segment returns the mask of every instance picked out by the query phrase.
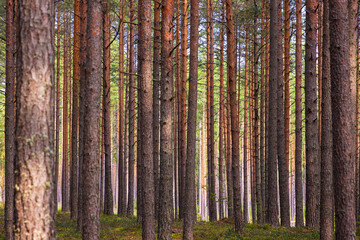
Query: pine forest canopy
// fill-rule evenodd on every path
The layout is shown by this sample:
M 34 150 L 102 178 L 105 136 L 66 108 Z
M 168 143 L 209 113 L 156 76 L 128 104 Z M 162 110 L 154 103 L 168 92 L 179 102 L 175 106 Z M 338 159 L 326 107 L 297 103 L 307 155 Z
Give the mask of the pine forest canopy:
M 356 239 L 356 223 L 360 215 L 359 132 L 359 8 L 356 0 L 221 0 L 116 0 L 30 1 L 0 0 L 0 127 L 0 198 L 4 204 L 4 234 L 7 239 L 56 239 L 62 214 L 68 212 L 82 239 L 103 239 L 103 214 L 137 219 L 143 239 L 170 239 L 179 237 L 174 229 L 181 228 L 181 237 L 187 240 L 198 239 L 199 221 L 230 223 L 234 226 L 215 239 L 231 237 L 240 239 L 255 230 L 247 225 L 258 227 L 268 224 L 275 229 L 280 226 L 309 231 L 321 239 Z

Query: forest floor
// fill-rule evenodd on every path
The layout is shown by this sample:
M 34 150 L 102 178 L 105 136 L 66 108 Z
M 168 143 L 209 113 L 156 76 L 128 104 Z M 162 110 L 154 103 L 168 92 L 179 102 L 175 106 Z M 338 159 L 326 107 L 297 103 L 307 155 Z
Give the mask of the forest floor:
M 268 225 L 247 224 L 245 228 L 245 233 L 240 236 L 234 234 L 234 225 L 232 219 L 225 219 L 215 222 L 198 222 L 194 228 L 194 239 L 199 240 L 232 239 L 247 239 L 251 240 L 270 239 L 276 240 L 305 239 L 319 239 L 319 235 L 318 231 L 306 228 L 291 228 L 289 229 L 281 227 L 277 228 L 273 228 Z M 131 218 L 101 215 L 101 239 L 111 239 L 115 240 L 122 239 L 126 240 L 131 239 L 141 239 L 141 226 L 137 222 L 136 218 Z M 81 233 L 76 230 L 76 221 L 70 219 L 70 214 L 58 212 L 57 217 L 57 239 L 81 239 Z M 173 239 L 182 239 L 182 227 L 181 222 L 175 222 L 173 229 Z M 4 214 L 3 205 L 1 205 L 0 212 L 0 226 L 4 226 Z M 0 239 L 5 239 L 4 227 L 0 227 Z

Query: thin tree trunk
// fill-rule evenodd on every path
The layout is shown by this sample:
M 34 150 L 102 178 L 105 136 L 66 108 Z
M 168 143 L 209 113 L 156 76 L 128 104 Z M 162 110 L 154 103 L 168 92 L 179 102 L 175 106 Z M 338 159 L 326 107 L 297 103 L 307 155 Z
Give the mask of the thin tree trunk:
M 79 95 L 80 87 L 79 89 L 80 73 L 80 35 L 80 0 L 74 0 L 74 29 L 73 52 L 73 86 L 72 119 L 71 150 L 72 158 L 71 164 L 70 187 L 71 211 L 71 219 L 77 219 L 78 209 L 78 132 L 79 110 Z
M 104 202 L 104 214 L 111 215 L 113 214 L 113 202 L 112 179 L 111 160 L 112 156 L 111 149 L 111 111 L 110 100 L 111 102 L 110 93 L 110 36 L 110 15 L 109 2 L 105 1 L 103 4 L 103 98 L 104 120 L 104 138 L 105 170 Z
M 179 141 L 179 157 L 181 168 L 181 173 L 179 176 L 180 189 L 179 206 L 179 212 L 180 218 L 183 218 L 184 207 L 185 183 L 185 177 L 186 171 L 185 173 L 186 163 L 186 91 L 187 69 L 187 0 L 183 0 L 182 6 L 181 19 L 181 53 L 180 66 L 181 70 L 180 75 L 180 84 L 179 88 L 180 94 L 180 108 L 179 117 L 180 121 L 179 128 L 180 126 Z
M 54 1 L 35 2 L 31 1 L 19 1 L 18 41 L 17 60 L 16 113 L 16 126 L 15 137 L 16 141 L 15 174 L 15 193 L 14 197 L 15 211 L 13 231 L 15 239 L 56 239 L 54 225 L 55 217 L 53 200 L 54 168 L 54 158 L 52 154 L 54 149 L 54 54 Z
M 174 4 L 173 0 L 162 0 L 161 44 L 161 58 L 162 56 L 161 65 L 161 104 L 160 109 L 161 113 L 160 138 L 160 182 L 159 195 L 163 197 L 160 198 L 159 207 L 158 239 L 172 239 L 172 231 L 173 211 L 172 207 L 173 195 L 173 177 L 172 155 L 171 157 L 172 149 L 171 139 L 172 137 L 172 111 L 174 94 L 173 93 L 173 67 L 172 69 L 173 58 L 171 54 L 173 46 L 173 31 L 171 27 L 174 10 Z
M 86 50 L 87 54 L 86 61 L 86 81 L 85 90 L 86 94 L 85 101 L 84 131 L 83 168 L 83 184 L 82 188 L 83 192 L 83 221 L 82 238 L 91 240 L 100 239 L 100 210 L 99 191 L 100 173 L 99 158 L 100 154 L 99 150 L 100 144 L 100 117 L 101 110 L 100 106 L 101 90 L 101 51 L 102 45 L 101 41 L 102 37 L 100 33 L 102 32 L 102 2 L 99 0 L 87 0 L 87 31 L 86 36 L 87 42 Z
M 295 57 L 296 63 L 296 75 L 295 98 L 296 111 L 295 124 L 295 174 L 295 181 L 296 203 L 296 227 L 303 227 L 304 223 L 303 212 L 303 189 L 302 174 L 303 176 L 302 167 L 302 110 L 301 88 L 302 76 L 302 43 L 301 45 L 302 37 L 302 23 L 301 14 L 302 4 L 302 0 L 296 0 L 296 59 Z
M 125 191 L 126 186 L 126 182 L 124 177 L 125 173 L 125 161 L 126 157 L 123 153 L 125 148 L 124 142 L 124 138 L 126 138 L 126 135 L 124 135 L 124 101 L 124 55 L 125 23 L 124 24 L 125 19 L 124 17 L 125 7 L 125 1 L 123 0 L 121 2 L 120 19 L 119 46 L 119 86 L 118 95 L 119 99 L 118 112 L 119 123 L 118 124 L 118 142 L 119 146 L 118 163 L 119 168 L 118 169 L 118 215 L 126 215 L 126 189 Z
M 236 71 L 235 73 L 236 48 L 234 39 L 233 20 L 233 15 L 232 0 L 226 0 L 226 13 L 227 35 L 227 52 L 228 74 L 228 81 L 230 101 L 231 128 L 232 140 L 232 171 L 234 207 L 235 225 L 235 232 L 239 233 L 239 234 L 243 232 L 244 226 L 242 215 L 242 209 L 240 187 L 240 178 L 239 155 L 239 141 L 238 120 L 237 116 L 236 93 Z
M 64 32 L 64 61 L 63 59 L 64 65 L 63 88 L 63 135 L 62 133 L 63 138 L 63 142 L 62 149 L 63 147 L 62 172 L 62 211 L 69 212 L 69 200 L 68 191 L 69 193 L 68 184 L 68 97 L 69 84 L 68 71 L 69 62 L 68 43 L 69 45 L 68 36 L 68 12 L 66 12 L 64 18 L 65 23 Z
M 306 226 L 311 227 L 318 228 L 320 223 L 320 168 L 318 140 L 317 106 L 317 96 L 316 73 L 316 30 L 317 16 L 316 12 L 317 8 L 317 1 L 313 0 L 307 0 L 306 5 L 306 33 L 305 56 L 305 115 L 306 119 L 305 123 L 306 147 Z
M 154 10 L 154 32 L 153 55 L 153 146 L 154 144 L 153 152 L 153 165 L 154 175 L 155 197 L 155 215 L 158 219 L 159 197 L 159 144 L 160 138 L 159 134 L 160 122 L 160 107 L 159 103 L 160 95 L 160 73 L 161 51 L 161 30 L 160 26 L 161 22 L 160 16 L 161 12 L 161 6 L 160 2 L 155 1 Z
M 232 167 L 231 152 L 231 123 L 229 119 L 230 119 L 230 103 L 229 90 L 229 86 L 227 86 L 226 110 L 226 124 L 224 124 L 226 127 L 226 148 L 225 146 L 226 152 L 226 171 L 227 191 L 228 195 L 227 199 L 228 205 L 227 203 L 228 213 L 228 217 L 233 217 L 234 213 L 233 204 L 233 187 L 232 176 L 232 172 L 231 165 Z
M 134 145 L 135 145 L 134 141 L 135 119 L 135 84 L 134 73 L 135 69 L 134 54 L 134 27 L 133 25 L 135 17 L 134 15 L 135 9 L 133 0 L 130 0 L 130 44 L 129 66 L 129 137 L 129 156 L 128 179 L 128 197 L 127 212 L 127 216 L 133 216 L 134 214 L 134 155 Z
M 355 161 L 353 152 L 355 141 L 352 120 L 355 113 L 352 108 L 353 100 L 351 95 L 350 62 L 349 18 L 348 1 L 331 0 L 329 6 L 330 38 L 330 50 L 331 54 L 330 58 L 331 80 L 331 97 L 333 137 L 333 150 L 334 172 L 334 178 L 339 180 L 334 182 L 335 208 L 336 239 L 355 239 L 355 221 L 354 176 L 354 166 Z
M 6 239 L 13 240 L 14 238 L 13 230 L 14 218 L 14 168 L 15 146 L 15 97 L 15 71 L 14 46 L 15 48 L 14 30 L 15 26 L 14 21 L 14 6 L 15 4 L 13 0 L 7 0 L 6 3 L 6 71 L 5 75 L 6 77 L 5 100 L 5 233 Z

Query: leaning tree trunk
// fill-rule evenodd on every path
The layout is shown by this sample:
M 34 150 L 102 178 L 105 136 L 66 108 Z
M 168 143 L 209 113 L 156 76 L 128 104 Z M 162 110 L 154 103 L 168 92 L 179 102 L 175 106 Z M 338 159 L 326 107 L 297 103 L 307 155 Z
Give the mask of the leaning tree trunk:
M 18 40 L 19 46 L 17 54 L 17 80 L 16 130 L 15 134 L 16 144 L 15 173 L 15 218 L 14 235 L 15 239 L 55 239 L 54 220 L 53 202 L 54 160 L 53 152 L 54 128 L 54 62 L 54 1 L 48 1 L 35 2 L 31 1 L 20 1 L 19 5 Z

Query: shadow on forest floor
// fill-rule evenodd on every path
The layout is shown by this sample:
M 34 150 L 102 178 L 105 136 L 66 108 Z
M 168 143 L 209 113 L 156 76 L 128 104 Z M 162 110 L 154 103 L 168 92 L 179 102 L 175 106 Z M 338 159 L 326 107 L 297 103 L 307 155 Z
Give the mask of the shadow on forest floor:
M 319 235 L 318 231 L 306 228 L 292 228 L 288 229 L 281 227 L 277 228 L 273 228 L 268 225 L 247 224 L 245 228 L 245 233 L 240 236 L 234 234 L 233 221 L 230 219 L 225 219 L 215 222 L 199 222 L 195 225 L 194 232 L 194 239 L 199 240 L 232 239 L 248 239 L 254 240 L 267 239 L 271 240 L 310 239 L 319 239 Z M 136 218 L 130 218 L 114 216 L 109 216 L 101 215 L 101 239 L 111 239 L 115 240 L 120 239 L 141 239 L 141 226 L 137 223 Z M 58 212 L 57 217 L 57 239 L 81 239 L 81 233 L 76 230 L 76 221 L 70 219 L 70 214 Z M 182 239 L 182 226 L 181 222 L 175 222 L 173 229 L 173 239 Z M 0 226 L 4 226 L 4 214 L 3 205 L 1 205 L 0 212 Z M 0 239 L 5 239 L 4 227 L 0 227 Z

